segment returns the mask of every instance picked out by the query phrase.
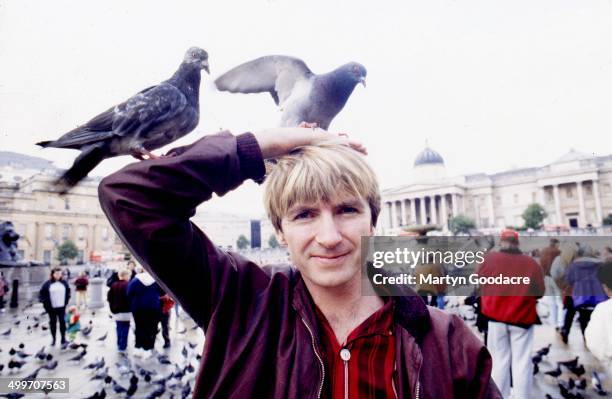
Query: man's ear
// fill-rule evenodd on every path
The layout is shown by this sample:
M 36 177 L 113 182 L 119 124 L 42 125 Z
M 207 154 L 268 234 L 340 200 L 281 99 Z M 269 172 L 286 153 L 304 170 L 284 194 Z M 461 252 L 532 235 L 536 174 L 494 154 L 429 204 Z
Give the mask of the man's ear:
M 276 231 L 276 233 L 279 243 L 283 246 L 287 246 L 287 243 L 284 235 L 282 231 Z

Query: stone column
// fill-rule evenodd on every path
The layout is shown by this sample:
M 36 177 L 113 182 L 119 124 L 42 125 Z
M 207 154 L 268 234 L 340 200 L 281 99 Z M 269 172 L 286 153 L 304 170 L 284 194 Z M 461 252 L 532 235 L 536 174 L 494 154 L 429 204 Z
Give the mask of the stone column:
M 493 195 L 494 194 L 490 193 L 487 196 L 487 202 L 489 218 L 489 227 L 495 226 L 494 203 L 493 205 Z
M 436 195 L 434 194 L 431 198 L 430 206 L 431 210 L 431 218 L 432 224 L 438 224 L 439 220 L 436 204 Z
M 582 184 L 582 181 L 580 181 L 576 182 L 579 204 L 579 219 L 580 223 L 579 227 L 586 227 L 586 213 L 585 209 L 584 196 Z
M 397 223 L 397 210 L 395 201 L 391 201 L 391 218 L 392 222 L 391 224 L 391 228 L 395 228 Z
M 537 200 L 540 205 L 546 210 L 547 209 L 546 205 L 545 194 L 545 188 L 543 187 L 538 187 L 538 190 L 536 194 Z M 549 216 L 548 215 L 545 219 L 545 220 L 549 220 Z
M 441 197 L 441 208 L 440 206 L 441 212 L 441 218 L 442 230 L 447 232 L 448 228 L 448 217 L 446 201 L 446 194 L 442 194 Z
M 401 224 L 403 225 L 407 225 L 407 215 L 406 208 L 405 199 L 402 199 L 401 202 Z
M 557 224 L 560 225 L 562 224 L 561 213 L 560 197 L 559 190 L 559 185 L 557 185 L 559 184 L 553 185 L 553 193 L 555 205 L 555 209 L 556 215 Z
M 598 180 L 593 180 L 593 195 L 595 200 L 596 214 L 597 222 L 593 225 L 597 226 L 601 226 L 603 217 L 603 213 L 602 210 L 600 197 L 599 195 Z
M 416 209 L 415 202 L 416 198 L 411 198 L 410 201 L 410 216 L 411 224 L 417 225 L 416 213 Z
M 451 194 L 451 202 L 453 218 L 454 217 L 458 215 L 458 195 L 456 194 Z
M 391 206 L 391 202 L 387 202 L 385 203 L 387 223 L 387 227 L 390 228 L 392 227 L 392 223 Z

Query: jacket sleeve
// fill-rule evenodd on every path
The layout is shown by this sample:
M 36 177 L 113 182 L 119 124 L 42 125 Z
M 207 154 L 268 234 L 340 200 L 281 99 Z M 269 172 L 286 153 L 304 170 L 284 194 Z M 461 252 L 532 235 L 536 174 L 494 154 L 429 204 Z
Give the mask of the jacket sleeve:
M 260 180 L 265 172 L 261 151 L 254 136 L 248 133 L 236 137 L 226 132 L 199 139 L 192 145 L 172 150 L 170 156 L 134 163 L 102 180 L 99 186 L 99 196 L 102 208 L 119 236 L 141 263 L 161 284 L 164 290 L 172 294 L 186 311 L 198 324 L 206 329 L 211 315 L 232 278 L 231 274 L 244 262 L 216 247 L 199 228 L 189 221 L 198 205 L 211 198 L 213 193 L 221 196 L 238 187 L 246 179 Z

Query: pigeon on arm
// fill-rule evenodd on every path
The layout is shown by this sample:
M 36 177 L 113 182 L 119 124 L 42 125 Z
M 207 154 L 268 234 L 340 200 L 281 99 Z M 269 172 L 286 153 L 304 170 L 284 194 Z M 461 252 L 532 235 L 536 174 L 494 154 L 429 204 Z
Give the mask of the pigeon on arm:
M 234 68 L 217 78 L 215 84 L 218 90 L 234 93 L 252 93 L 269 92 L 277 105 L 280 105 L 282 111 L 281 126 L 294 127 L 298 126 L 303 122 L 314 125 L 327 130 L 332 120 L 342 109 L 358 83 L 365 85 L 365 79 L 367 72 L 363 65 L 353 62 L 343 65 L 332 71 L 324 74 L 314 74 L 302 60 L 297 58 L 279 55 L 271 55 L 262 57 L 245 63 Z
M 44 148 L 48 147 L 78 149 L 81 153 L 70 168 L 55 182 L 63 195 L 81 180 L 104 159 L 121 155 L 131 155 L 139 159 L 156 157 L 150 151 L 166 145 L 191 132 L 199 123 L 199 89 L 202 69 L 209 73 L 208 55 L 206 51 L 193 46 L 186 53 L 181 65 L 172 77 L 158 85 L 150 87 L 138 93 L 126 101 L 111 108 L 54 141 L 45 141 L 36 143 Z

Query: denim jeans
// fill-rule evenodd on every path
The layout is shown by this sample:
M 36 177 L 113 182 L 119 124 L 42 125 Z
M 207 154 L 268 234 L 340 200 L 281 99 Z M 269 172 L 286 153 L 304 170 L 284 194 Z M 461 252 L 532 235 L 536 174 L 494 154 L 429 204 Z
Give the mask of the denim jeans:
M 126 350 L 127 347 L 128 335 L 130 325 L 130 321 L 116 321 L 117 344 L 119 350 Z

